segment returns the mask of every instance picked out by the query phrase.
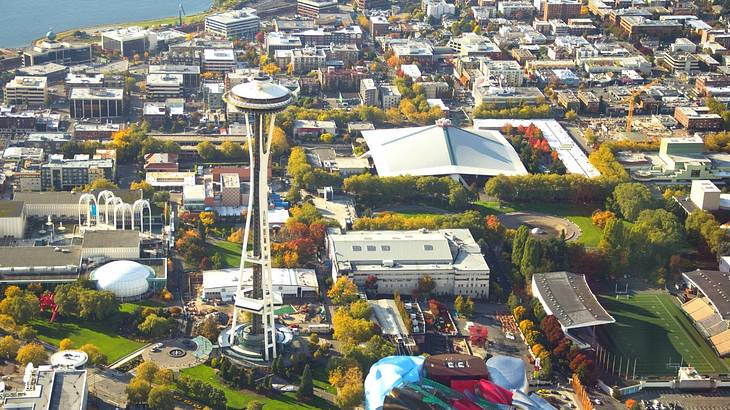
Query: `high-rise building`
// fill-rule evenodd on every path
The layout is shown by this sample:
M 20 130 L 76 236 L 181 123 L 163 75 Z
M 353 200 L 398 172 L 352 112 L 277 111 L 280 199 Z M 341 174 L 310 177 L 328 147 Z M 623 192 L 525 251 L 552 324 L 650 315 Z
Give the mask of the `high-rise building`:
M 250 152 L 251 174 L 250 182 L 251 190 L 244 234 L 244 238 L 252 237 L 253 246 L 251 254 L 247 249 L 248 239 L 244 240 L 239 278 L 231 327 L 223 331 L 219 337 L 218 343 L 223 354 L 243 360 L 256 362 L 271 361 L 277 357 L 278 344 L 291 340 L 291 334 L 287 337 L 288 328 L 277 328 L 274 319 L 274 300 L 281 297 L 281 293 L 275 294 L 272 283 L 271 260 L 271 244 L 268 220 L 269 190 L 268 186 L 271 136 L 276 115 L 294 101 L 291 93 L 287 88 L 273 83 L 269 77 L 259 76 L 249 82 L 237 85 L 223 96 L 229 107 L 243 116 L 251 136 L 254 149 Z M 253 272 L 250 291 L 244 288 L 244 262 L 251 263 Z M 250 323 L 242 323 L 238 315 L 239 309 L 250 313 L 252 318 Z
M 238 10 L 233 10 L 207 16 L 205 20 L 205 31 L 230 39 L 253 39 L 260 30 L 261 25 L 259 16 L 256 14 L 256 10 L 251 8 L 245 8 Z

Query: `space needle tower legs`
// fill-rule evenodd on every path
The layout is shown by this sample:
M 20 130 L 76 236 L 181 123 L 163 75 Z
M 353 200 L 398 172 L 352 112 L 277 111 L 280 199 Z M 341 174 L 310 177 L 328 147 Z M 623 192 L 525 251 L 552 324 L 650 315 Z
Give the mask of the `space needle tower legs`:
M 288 89 L 272 83 L 269 77 L 256 77 L 252 81 L 235 86 L 232 90 L 224 95 L 225 101 L 243 114 L 245 119 L 250 166 L 250 192 L 242 248 L 242 257 L 239 269 L 239 278 L 238 289 L 228 343 L 235 345 L 239 318 L 238 309 L 244 310 L 252 314 L 252 320 L 242 337 L 247 338 L 250 345 L 256 343 L 262 348 L 264 360 L 269 361 L 277 357 L 275 320 L 274 322 L 274 296 L 271 269 L 271 244 L 268 217 L 269 191 L 268 182 L 271 140 L 276 114 L 291 103 L 292 97 Z M 244 266 L 247 262 L 252 265 L 252 292 L 244 296 Z M 250 253 L 247 248 L 251 236 L 253 247 Z

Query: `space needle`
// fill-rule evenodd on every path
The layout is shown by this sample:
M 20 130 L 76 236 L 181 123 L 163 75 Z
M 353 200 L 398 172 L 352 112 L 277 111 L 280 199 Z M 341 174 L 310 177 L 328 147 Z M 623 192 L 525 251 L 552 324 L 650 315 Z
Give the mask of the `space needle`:
M 274 300 L 281 297 L 273 292 L 271 268 L 271 244 L 268 217 L 269 193 L 268 179 L 271 143 L 276 114 L 292 103 L 292 95 L 288 89 L 272 82 L 269 76 L 257 76 L 248 82 L 237 85 L 223 95 L 223 99 L 231 108 L 242 114 L 245 119 L 250 166 L 250 195 L 247 209 L 238 284 L 231 327 L 222 332 L 219 341 L 223 353 L 244 360 L 257 362 L 274 360 L 277 356 L 277 341 L 281 343 L 286 338 L 291 339 L 291 335 L 278 334 L 274 318 Z M 252 267 L 252 287 L 244 289 L 244 266 L 248 262 Z M 243 321 L 239 316 L 239 310 L 250 313 L 251 321 Z M 252 251 L 248 251 L 247 246 L 251 237 L 253 246 Z

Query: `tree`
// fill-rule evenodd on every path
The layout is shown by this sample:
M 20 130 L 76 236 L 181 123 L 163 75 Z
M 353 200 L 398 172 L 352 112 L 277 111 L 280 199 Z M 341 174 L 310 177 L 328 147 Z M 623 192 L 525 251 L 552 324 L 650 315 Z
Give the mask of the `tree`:
M 654 201 L 651 192 L 648 187 L 640 183 L 621 183 L 616 186 L 613 192 L 613 198 L 622 215 L 628 220 L 633 221 L 638 217 L 640 212 L 653 206 Z
M 333 142 L 334 141 L 334 137 L 332 134 L 328 133 L 322 133 L 320 136 L 320 140 L 321 142 L 329 144 Z
M 29 363 L 34 363 L 35 366 L 45 363 L 48 359 L 48 354 L 45 350 L 43 346 L 37 343 L 28 343 L 17 350 L 16 360 L 21 366 L 25 366 Z
M 130 190 L 142 190 L 145 198 L 152 198 L 154 194 L 154 187 L 149 183 L 143 180 L 144 181 L 133 181 L 130 185 Z
M 23 341 L 28 341 L 32 340 L 36 338 L 38 333 L 32 326 L 26 325 L 24 325 L 19 328 L 17 332 L 20 339 L 25 340 Z
M 456 311 L 460 316 L 463 315 L 464 308 L 465 304 L 465 300 L 463 296 L 460 294 L 455 298 L 454 303 L 454 307 Z
M 199 214 L 199 218 L 202 224 L 207 228 L 208 228 L 214 224 L 215 224 L 216 220 L 216 216 L 215 212 L 211 211 L 204 211 Z
M 237 143 L 230 141 L 224 141 L 221 145 L 219 150 L 223 157 L 227 159 L 235 160 L 239 161 L 244 160 L 245 156 L 244 151 L 241 145 Z
M 160 337 L 167 333 L 170 328 L 170 324 L 168 320 L 155 314 L 150 314 L 152 315 L 147 316 L 143 322 L 138 326 L 139 331 L 151 337 L 155 338 Z
M 152 387 L 148 394 L 147 403 L 150 410 L 173 410 L 175 407 L 175 402 L 172 389 L 170 387 L 162 385 L 163 386 L 156 386 Z
M 109 291 L 100 291 L 89 289 L 81 289 L 78 297 L 79 317 L 89 320 L 103 320 L 110 317 L 119 310 L 119 303 L 113 293 Z
M 371 317 L 372 309 L 367 301 L 362 299 L 358 299 L 351 303 L 348 308 L 351 316 L 356 319 L 368 319 Z
M 0 357 L 7 359 L 11 359 L 15 358 L 20 348 L 20 342 L 16 339 L 9 335 L 5 335 L 0 341 Z
M 208 141 L 203 141 L 198 143 L 196 147 L 196 151 L 203 161 L 207 162 L 212 161 L 216 158 L 218 154 L 218 150 L 212 142 Z
M 104 178 L 97 178 L 89 184 L 84 186 L 82 190 L 85 192 L 108 190 L 119 189 L 118 185 L 108 179 Z
M 296 393 L 296 397 L 300 400 L 309 399 L 313 397 L 313 384 L 311 370 L 309 364 L 306 364 L 301 378 L 300 384 Z
M 280 72 L 280 68 L 277 64 L 272 62 L 273 63 L 268 63 L 262 66 L 261 69 L 263 72 L 270 76 L 274 76 Z
M 350 316 L 348 312 L 345 308 L 338 308 L 332 318 L 332 322 L 335 339 L 339 340 L 343 345 L 352 346 L 365 341 L 371 337 L 373 331 L 371 322 L 367 319 L 356 319 Z
M 565 119 L 569 121 L 573 121 L 578 118 L 578 117 L 577 113 L 573 110 L 568 110 L 565 115 Z
M 59 349 L 61 350 L 65 350 L 72 349 L 74 345 L 73 341 L 69 338 L 63 338 L 59 343 Z
M 136 368 L 135 372 L 136 374 L 134 377 L 152 384 L 155 379 L 155 377 L 160 370 L 159 366 L 155 363 L 151 361 L 144 361 Z
M 211 317 L 207 317 L 194 328 L 193 333 L 195 335 L 199 335 L 203 336 L 212 341 L 217 340 L 218 336 L 220 332 L 218 328 L 218 324 L 217 319 L 213 316 L 209 316 Z
M 141 379 L 134 377 L 125 388 L 125 393 L 127 394 L 127 398 L 130 403 L 138 404 L 147 402 L 151 388 L 149 383 Z
M 6 290 L 6 298 L 0 302 L 0 313 L 8 315 L 13 319 L 16 324 L 22 324 L 26 323 L 38 315 L 40 311 L 38 298 L 32 292 L 10 292 L 11 297 L 7 295 L 9 294 Z
M 430 275 L 424 275 L 418 279 L 417 290 L 418 294 L 423 296 L 427 298 L 436 287 L 436 283 Z
M 277 157 L 285 153 L 290 147 L 288 139 L 286 133 L 281 127 L 275 126 L 271 138 L 271 152 L 274 157 Z
M 332 386 L 336 387 L 337 390 L 336 403 L 340 409 L 353 409 L 361 403 L 364 394 L 363 385 L 363 374 L 359 367 L 350 365 L 350 367 L 341 367 L 335 368 L 330 371 L 328 380 Z
M 527 317 L 527 311 L 525 307 L 521 306 L 516 306 L 513 310 L 513 315 L 515 319 L 515 321 L 519 323 Z
M 356 300 L 359 296 L 357 288 L 354 282 L 345 276 L 340 276 L 327 293 L 333 304 L 338 305 L 346 305 Z
M 246 410 L 263 410 L 264 405 L 265 404 L 261 402 L 256 400 L 253 400 L 248 403 L 246 407 Z
M 88 358 L 88 363 L 91 365 L 102 365 L 107 363 L 107 358 L 105 354 L 101 352 L 99 348 L 93 344 L 87 343 L 80 347 L 79 350 L 87 354 Z
M 363 399 L 364 393 L 364 388 L 362 382 L 348 384 L 336 390 L 337 392 L 335 401 L 339 408 L 345 410 L 349 410 L 354 409 L 359 406 Z

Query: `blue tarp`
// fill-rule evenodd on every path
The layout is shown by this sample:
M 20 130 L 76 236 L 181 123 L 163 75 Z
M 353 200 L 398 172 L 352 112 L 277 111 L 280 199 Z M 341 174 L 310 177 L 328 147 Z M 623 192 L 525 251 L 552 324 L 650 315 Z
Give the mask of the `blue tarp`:
M 378 361 L 371 368 L 364 382 L 365 396 L 365 406 L 366 410 L 377 410 L 382 408 L 385 396 L 390 392 L 393 387 L 401 386 L 406 383 L 414 383 L 421 380 L 423 365 L 426 359 L 421 356 L 389 356 Z

